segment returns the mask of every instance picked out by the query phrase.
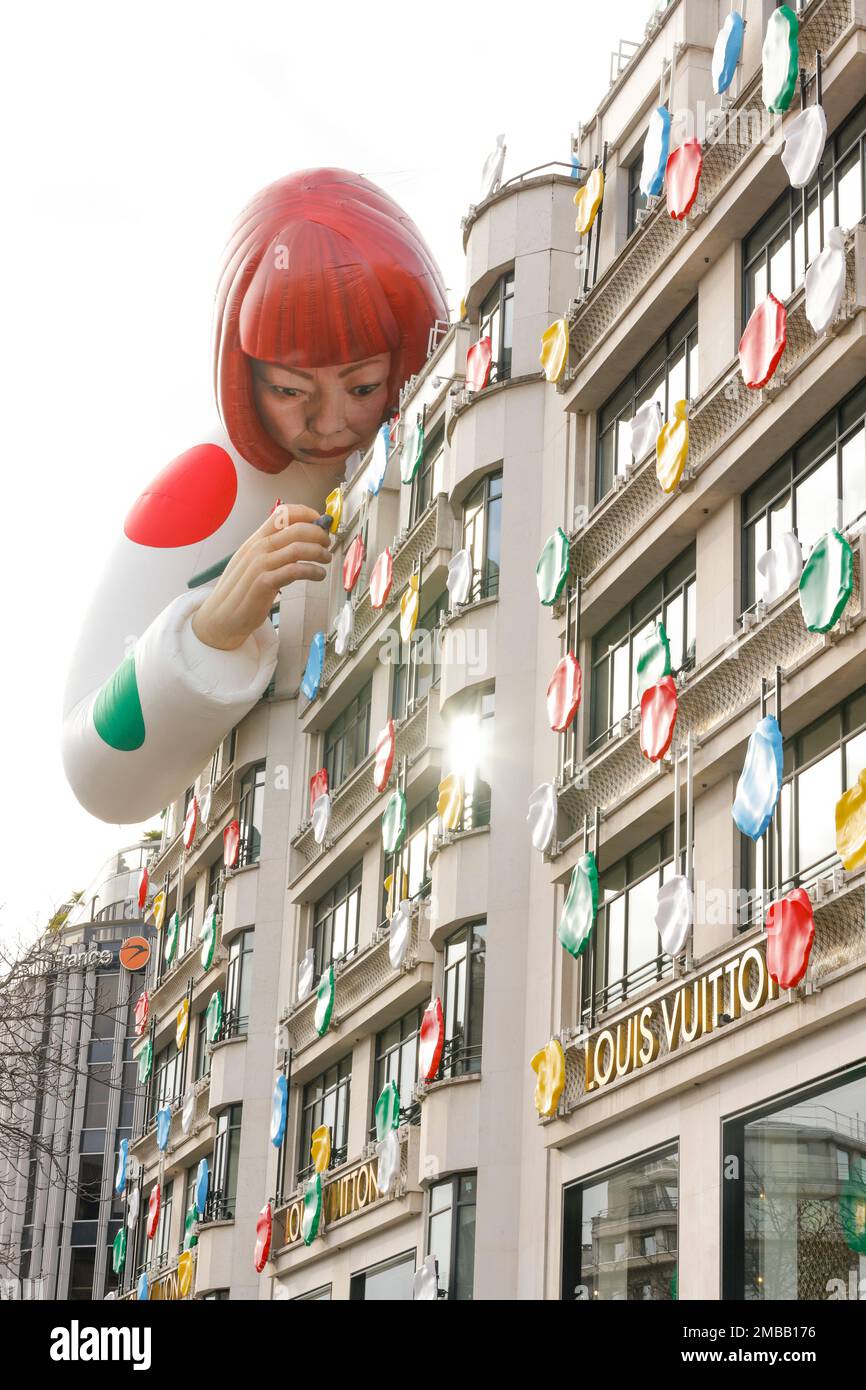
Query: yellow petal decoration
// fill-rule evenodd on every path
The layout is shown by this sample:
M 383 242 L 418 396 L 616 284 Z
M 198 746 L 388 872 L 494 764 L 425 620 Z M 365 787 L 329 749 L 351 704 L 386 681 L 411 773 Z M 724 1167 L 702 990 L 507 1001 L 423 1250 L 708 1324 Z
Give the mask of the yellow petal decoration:
M 164 891 L 160 891 L 155 895 L 152 906 L 154 925 L 156 930 L 160 931 L 164 924 L 166 912 L 166 895 Z
M 560 379 L 567 363 L 569 342 L 567 325 L 565 319 L 558 319 L 546 329 L 542 337 L 540 361 L 547 380 L 553 383 Z
M 384 888 L 387 895 L 386 902 L 386 915 L 389 919 L 397 910 L 394 900 L 393 887 L 393 874 L 389 874 L 384 881 Z M 400 901 L 408 896 L 408 876 L 404 869 L 402 873 L 402 891 L 400 895 Z
M 322 1125 L 312 1132 L 311 1139 L 311 1158 L 316 1172 L 323 1175 L 328 1169 L 331 1158 L 331 1143 L 330 1128 L 326 1125 Z
M 186 1298 L 190 1294 L 192 1287 L 194 1265 L 192 1250 L 186 1250 L 180 1254 L 177 1267 L 179 1292 L 182 1298 Z
M 593 225 L 603 198 L 604 188 L 604 177 L 601 167 L 596 167 L 591 171 L 584 184 L 574 196 L 574 203 L 577 210 L 575 229 L 581 236 L 587 235 Z
M 178 1051 L 182 1050 L 185 1044 L 187 1038 L 189 1025 L 189 999 L 185 997 L 178 1010 L 176 1021 L 176 1044 Z
M 343 502 L 342 488 L 338 487 L 329 493 L 325 501 L 325 511 L 331 518 L 331 525 L 330 529 L 331 533 L 336 532 L 339 526 L 342 514 Z
M 459 315 L 459 321 L 462 322 L 467 318 L 468 312 L 465 301 L 462 297 L 460 304 Z
M 406 642 L 410 640 L 418 619 L 420 602 L 419 597 L 419 577 L 417 573 L 410 576 L 409 585 L 400 602 L 400 634 L 402 641 Z
M 442 820 L 443 828 L 447 831 L 456 830 L 462 817 L 464 801 L 464 782 L 462 776 L 452 773 L 445 777 L 440 783 L 438 789 L 437 812 Z
M 674 403 L 674 417 L 665 423 L 658 435 L 656 444 L 657 458 L 656 470 L 659 483 L 665 493 L 673 493 L 678 486 L 687 461 L 689 442 L 689 429 L 687 415 L 687 402 L 683 400 Z
M 565 1060 L 562 1047 L 558 1040 L 554 1039 L 532 1057 L 530 1064 L 537 1076 L 534 1098 L 536 1109 L 540 1116 L 550 1116 L 555 1115 L 565 1082 Z
M 836 835 L 836 847 L 845 869 L 850 871 L 862 867 L 866 861 L 866 768 L 860 771 L 857 783 L 843 794 L 837 803 L 835 811 Z

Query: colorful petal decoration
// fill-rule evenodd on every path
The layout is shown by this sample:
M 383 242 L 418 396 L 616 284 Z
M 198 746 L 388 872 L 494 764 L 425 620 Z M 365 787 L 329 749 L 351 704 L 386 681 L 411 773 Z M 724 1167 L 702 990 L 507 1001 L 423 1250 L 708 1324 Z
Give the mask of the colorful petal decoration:
M 196 1101 L 196 1095 L 194 1087 L 191 1086 L 184 1097 L 181 1112 L 181 1125 L 183 1136 L 187 1138 L 192 1129 L 195 1117 Z
M 183 1250 L 192 1250 L 198 1243 L 197 1229 L 198 1215 L 195 1205 L 192 1205 L 186 1213 L 184 1220 Z
M 318 797 L 313 808 L 311 820 L 314 840 L 317 845 L 322 845 L 326 838 L 331 818 L 332 804 L 330 795 L 326 792 Z
M 714 47 L 711 67 L 714 91 L 718 96 L 727 91 L 733 80 L 742 51 L 744 32 L 744 19 L 738 12 L 731 10 L 726 18 L 718 34 Z
M 386 473 L 390 449 L 390 432 L 388 424 L 382 424 L 376 436 L 366 479 L 366 487 L 368 492 L 374 496 L 379 493 Z
M 732 816 L 739 830 L 755 841 L 762 837 L 770 823 L 781 788 L 783 771 L 783 743 L 780 728 L 775 717 L 767 715 L 760 721 L 750 737 L 743 769 L 740 776 L 732 809 Z
M 439 784 L 438 789 L 437 812 L 442 822 L 443 829 L 448 832 L 452 832 L 458 829 L 462 818 L 464 802 L 464 781 L 462 775 L 453 773 L 446 776 Z
M 557 664 L 548 686 L 546 699 L 548 717 L 551 729 L 556 732 L 563 732 L 569 727 L 580 704 L 582 681 L 580 665 L 572 653 L 568 652 Z
M 389 1131 L 397 1129 L 399 1125 L 400 1097 L 396 1082 L 392 1079 L 385 1085 L 376 1102 L 374 1112 L 377 1141 L 381 1142 Z
M 698 195 L 703 164 L 702 141 L 693 137 L 686 140 L 670 154 L 666 167 L 665 180 L 668 212 L 673 219 L 681 221 L 690 213 Z
M 383 792 L 387 785 L 392 769 L 395 752 L 395 725 L 393 719 L 389 719 L 387 725 L 382 729 L 377 737 L 373 770 L 373 780 L 375 789 L 379 792 Z
M 309 995 L 312 989 L 314 980 L 314 950 L 310 947 L 300 961 L 298 968 L 298 981 L 297 999 L 300 1003 Z
M 465 387 L 468 391 L 475 392 L 482 390 L 487 386 L 489 380 L 492 357 L 492 345 L 490 335 L 480 339 L 468 349 L 466 360 Z
M 366 554 L 364 540 L 362 534 L 357 534 L 352 541 L 345 554 L 342 573 L 343 581 L 343 586 L 346 592 L 351 592 L 357 583 Z
M 601 166 L 597 166 L 590 171 L 584 184 L 574 195 L 574 204 L 577 210 L 575 229 L 580 236 L 585 236 L 591 230 L 602 202 L 604 191 L 604 174 Z M 548 377 L 551 381 L 557 379 Z
M 141 1197 L 138 1186 L 130 1188 L 127 1198 L 126 1223 L 128 1230 L 133 1231 L 136 1227 L 139 1214 Z
M 404 485 L 409 484 L 413 481 L 422 458 L 424 449 L 424 426 L 423 417 L 420 413 L 416 417 L 413 427 L 408 430 L 401 449 L 400 462 L 401 481 Z
M 146 1229 L 146 1236 L 148 1241 L 152 1241 L 156 1233 L 159 1220 L 161 1197 L 160 1185 L 157 1181 L 151 1190 L 148 1202 L 148 1209 Z
M 767 935 L 766 960 L 769 976 L 783 989 L 794 988 L 804 978 L 815 936 L 815 926 L 812 907 L 808 892 L 798 887 L 771 904 L 767 912 L 766 925 Z
M 799 61 L 798 48 L 798 33 L 799 25 L 797 16 L 788 5 L 782 4 L 770 14 L 762 50 L 763 88 L 762 93 L 765 109 L 774 114 L 783 113 L 789 108 L 797 83 Z
M 167 904 L 166 893 L 161 890 L 155 896 L 153 900 L 152 907 L 154 926 L 157 931 L 161 930 L 164 924 Z
M 316 994 L 316 1003 L 314 1017 L 314 1025 L 319 1036 L 324 1036 L 330 1026 L 334 1006 L 335 988 L 335 982 L 333 964 L 321 974 Z
M 662 191 L 664 184 L 664 176 L 669 154 L 671 115 L 665 106 L 659 106 L 651 114 L 644 142 L 642 164 L 640 178 L 640 191 L 643 196 L 658 196 Z
M 125 1190 L 127 1178 L 128 1158 L 129 1140 L 125 1138 L 120 1140 L 118 1156 L 118 1163 L 116 1172 L 114 1189 L 117 1194 L 122 1194 Z
M 301 691 L 309 702 L 314 700 L 319 692 L 324 665 L 326 634 L 322 631 L 318 631 L 312 638 L 307 660 L 300 686 Z
M 756 561 L 757 581 L 757 599 L 770 604 L 786 593 L 799 580 L 803 567 L 802 550 L 796 534 L 790 531 L 781 534 L 770 549 L 762 553 Z
M 499 189 L 504 165 L 506 149 L 504 132 L 496 136 L 496 145 L 486 159 L 482 171 L 479 201 L 483 201 Z
M 784 145 L 781 156 L 782 162 L 792 187 L 799 189 L 807 186 L 815 174 L 823 154 L 827 136 L 827 121 L 823 108 L 819 105 L 813 105 L 803 109 L 786 124 Z
M 556 320 L 544 331 L 541 341 L 540 361 L 546 380 L 552 384 L 560 380 L 567 364 L 569 342 L 567 322 L 561 318 Z
M 404 792 L 398 788 L 392 794 L 388 801 L 383 815 L 382 828 L 383 846 L 386 854 L 396 854 L 401 848 L 405 838 L 407 826 L 407 807 Z
M 664 676 L 658 683 L 646 688 L 641 696 L 640 711 L 640 745 L 642 754 L 651 762 L 658 762 L 665 756 L 671 746 L 678 710 L 678 702 L 676 684 L 672 676 Z
M 223 860 L 225 869 L 231 869 L 237 866 L 239 855 L 239 846 L 240 842 L 239 823 L 237 819 L 233 819 L 225 828 L 223 833 L 224 841 Z
M 195 1211 L 199 1217 L 204 1216 L 208 1194 L 209 1182 L 209 1168 L 207 1158 L 202 1158 L 199 1162 L 197 1169 L 193 1197 Z
M 203 829 L 207 829 L 210 821 L 212 809 L 212 787 L 210 783 L 202 789 L 199 810 L 199 815 L 200 823 Z
M 165 933 L 164 952 L 165 964 L 170 965 L 174 958 L 178 940 L 179 932 L 179 915 L 176 910 L 169 919 L 168 926 Z
M 152 1040 L 148 1038 L 143 1047 L 138 1059 L 138 1080 L 141 1085 L 145 1084 L 151 1075 L 153 1053 L 152 1044 Z
M 146 904 L 149 882 L 149 872 L 146 866 L 141 871 L 138 888 L 138 906 L 140 911 L 144 910 Z
M 302 1227 L 302 1237 L 305 1245 L 309 1247 L 315 1239 L 320 1227 L 323 1202 L 323 1191 L 322 1178 L 319 1173 L 314 1173 L 307 1182 L 304 1189 Z
M 147 1301 L 149 1297 L 148 1275 L 144 1271 L 140 1276 L 137 1284 L 136 1301 Z
M 309 779 L 309 801 L 310 815 L 312 816 L 313 809 L 319 797 L 329 791 L 329 787 L 328 772 L 326 767 L 322 767 L 315 772 Z
M 473 574 L 472 558 L 469 549 L 461 549 L 454 554 L 449 561 L 446 584 L 449 595 L 449 610 L 453 612 L 455 608 L 467 602 L 469 598 Z
M 383 884 L 386 895 L 386 915 L 389 919 L 397 910 L 399 901 L 406 898 L 408 894 L 408 876 L 404 869 L 401 873 L 401 882 L 399 886 L 398 902 L 395 904 L 395 892 L 394 881 L 395 877 L 393 873 L 386 876 Z
M 530 796 L 527 820 L 530 826 L 530 832 L 533 845 L 539 852 L 544 853 L 549 849 L 554 839 L 558 818 L 558 804 L 555 784 L 545 783 L 537 787 Z
M 661 619 L 656 619 L 648 631 L 637 641 L 638 649 L 636 668 L 639 697 L 651 686 L 659 683 L 664 677 L 672 674 L 670 646 L 665 627 Z
M 325 500 L 324 511 L 331 519 L 330 532 L 334 533 L 338 530 L 343 511 L 343 497 L 342 488 L 338 486 L 329 493 Z
M 177 1265 L 178 1287 L 181 1299 L 187 1298 L 191 1292 L 194 1268 L 193 1257 L 190 1250 L 180 1252 Z
M 688 407 L 686 400 L 679 400 L 674 405 L 674 416 L 662 428 L 656 441 L 656 471 L 658 481 L 663 491 L 669 494 L 675 491 L 681 479 L 688 458 L 689 440 Z
M 118 1276 L 122 1274 L 125 1266 L 127 1249 L 127 1232 L 125 1227 L 121 1226 L 118 1230 L 114 1239 L 112 1250 L 112 1268 L 114 1273 Z
M 331 1135 L 329 1126 L 324 1124 L 313 1130 L 311 1137 L 311 1158 L 315 1171 L 320 1174 L 324 1174 L 328 1170 L 331 1160 Z
M 400 614 L 399 629 L 402 642 L 409 642 L 414 631 L 418 619 L 420 602 L 419 597 L 419 575 L 415 573 L 410 576 L 408 585 L 400 601 Z
M 775 373 L 785 349 L 787 338 L 787 312 L 784 305 L 770 293 L 752 312 L 739 344 L 739 361 L 744 383 L 750 389 L 759 389 L 765 386 Z
M 681 953 L 686 946 L 692 921 L 692 897 L 688 879 L 682 875 L 675 875 L 662 884 L 658 890 L 654 920 L 664 952 L 673 958 Z
M 335 622 L 335 636 L 334 647 L 336 655 L 341 656 L 348 650 L 352 640 L 354 629 L 354 606 L 350 597 L 341 607 Z
M 545 543 L 536 565 L 536 583 L 541 605 L 552 606 L 558 601 L 569 575 L 570 546 L 568 538 L 562 528 L 558 527 Z
M 198 826 L 199 809 L 197 798 L 193 796 L 186 813 L 183 830 L 183 840 L 184 848 L 188 850 L 192 847 Z
M 866 1164 L 861 1154 L 850 1159 L 848 1176 L 843 1185 L 839 1198 L 839 1213 L 841 1232 L 849 1249 L 854 1253 L 862 1256 L 866 1255 Z
M 534 1101 L 538 1115 L 549 1117 L 555 1115 L 565 1083 L 565 1058 L 561 1044 L 558 1039 L 553 1039 L 531 1058 L 530 1065 L 536 1074 Z
M 215 1043 L 218 1039 L 223 1017 L 223 998 L 220 990 L 215 990 L 210 997 L 205 1013 L 205 1033 L 206 1041 L 211 1044 Z
M 844 234 L 840 228 L 832 227 L 826 234 L 826 246 L 814 259 L 806 271 L 805 282 L 805 309 L 808 320 L 814 332 L 819 336 L 827 331 L 838 315 L 845 293 L 847 278 L 847 269 Z
M 591 851 L 580 857 L 573 869 L 568 892 L 558 926 L 557 936 L 561 944 L 573 957 L 578 958 L 586 947 L 591 935 L 596 917 L 598 901 L 598 877 L 595 856 Z
M 272 1236 L 272 1212 L 270 1202 L 267 1202 L 258 1215 L 256 1223 L 256 1237 L 254 1253 L 254 1266 L 257 1273 L 262 1273 L 269 1256 Z
M 136 1002 L 134 1010 L 135 1024 L 135 1032 L 136 1036 L 142 1036 L 145 1030 L 147 1024 L 149 1013 L 149 998 L 147 990 L 143 990 Z
M 400 902 L 398 909 L 389 919 L 389 961 L 392 969 L 400 969 L 405 959 L 411 936 L 412 917 L 411 910 L 411 901 L 405 899 Z
M 170 1133 L 171 1121 L 171 1110 L 170 1105 L 164 1103 L 156 1112 L 156 1137 L 157 1147 L 160 1152 L 164 1152 L 167 1147 Z
M 287 1117 L 288 1097 L 288 1085 L 286 1076 L 282 1073 L 277 1076 L 273 1091 L 270 1130 L 270 1140 L 273 1146 L 279 1149 L 282 1145 L 285 1134 Z
M 378 557 L 371 573 L 369 584 L 371 607 L 376 610 L 381 610 L 388 598 L 393 582 L 393 559 L 390 551 L 387 547 Z
M 804 622 L 809 631 L 821 633 L 830 631 L 840 619 L 851 597 L 853 590 L 853 554 L 850 544 L 833 528 L 816 543 L 804 565 L 799 582 L 799 599 Z
M 376 1144 L 377 1164 L 376 1185 L 381 1196 L 391 1196 L 396 1189 L 401 1167 L 401 1148 L 399 1135 L 396 1130 L 390 1130 L 381 1141 Z
M 866 863 L 866 767 L 860 771 L 857 782 L 845 792 L 835 806 L 836 847 L 844 868 L 849 871 L 857 870 Z
M 199 940 L 201 944 L 200 961 L 202 968 L 206 971 L 210 969 L 215 953 L 217 930 L 217 915 L 215 902 L 211 902 L 206 910 L 199 934 Z
M 413 1301 L 438 1301 L 438 1279 L 435 1255 L 428 1255 L 413 1277 L 413 1290 L 412 1295 Z
M 418 1050 L 419 1075 L 422 1081 L 429 1083 L 435 1079 L 441 1060 L 445 1037 L 445 1025 L 441 999 L 434 998 L 423 1013 L 419 1031 Z
M 655 449 L 657 440 L 662 427 L 662 414 L 660 404 L 655 400 L 650 400 L 640 407 L 628 426 L 630 451 L 636 462 L 643 458 L 651 449 Z

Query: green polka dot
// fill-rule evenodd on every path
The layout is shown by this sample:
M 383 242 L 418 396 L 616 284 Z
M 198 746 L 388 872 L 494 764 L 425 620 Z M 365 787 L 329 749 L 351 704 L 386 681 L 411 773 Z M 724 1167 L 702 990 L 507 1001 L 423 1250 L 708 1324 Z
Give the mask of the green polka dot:
M 104 685 L 95 699 L 93 711 L 94 726 L 101 739 L 111 747 L 120 751 L 132 751 L 142 746 L 145 739 L 145 727 L 137 684 L 134 656 L 128 656 Z

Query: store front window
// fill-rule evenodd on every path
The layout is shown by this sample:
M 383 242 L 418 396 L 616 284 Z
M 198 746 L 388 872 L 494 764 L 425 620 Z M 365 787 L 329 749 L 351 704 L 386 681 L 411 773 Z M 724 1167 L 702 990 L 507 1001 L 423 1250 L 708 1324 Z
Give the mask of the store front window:
M 411 1251 L 397 1258 L 351 1275 L 349 1301 L 411 1301 L 415 1263 L 415 1252 Z
M 427 1251 L 436 1257 L 437 1265 L 439 1297 L 452 1301 L 469 1301 L 473 1300 L 477 1178 L 476 1172 L 454 1175 L 430 1188 Z

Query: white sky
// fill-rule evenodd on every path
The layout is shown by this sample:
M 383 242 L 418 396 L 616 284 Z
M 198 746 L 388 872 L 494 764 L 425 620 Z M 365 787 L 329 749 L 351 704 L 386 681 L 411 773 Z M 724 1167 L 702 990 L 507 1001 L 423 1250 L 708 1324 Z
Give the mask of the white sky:
M 610 53 L 622 38 L 641 39 L 653 0 L 549 3 L 531 9 L 439 0 L 434 4 L 271 3 L 267 0 L 153 0 L 144 8 L 97 0 L 6 6 L 0 91 L 6 211 L 2 226 L 3 323 L 0 341 L 6 499 L 0 520 L 5 658 L 1 691 L 0 934 L 29 936 L 74 889 L 85 887 L 105 857 L 137 835 L 136 828 L 106 826 L 82 811 L 66 785 L 59 754 L 60 700 L 71 651 L 106 549 L 143 484 L 213 422 L 210 344 L 211 306 L 220 254 L 234 216 L 258 188 L 298 168 L 332 164 L 359 171 L 384 187 L 412 215 L 438 259 L 456 309 L 464 287 L 460 219 L 478 195 L 481 169 L 499 131 L 507 132 L 506 178 L 549 160 L 569 161 L 569 133 L 589 117 L 607 86 Z

